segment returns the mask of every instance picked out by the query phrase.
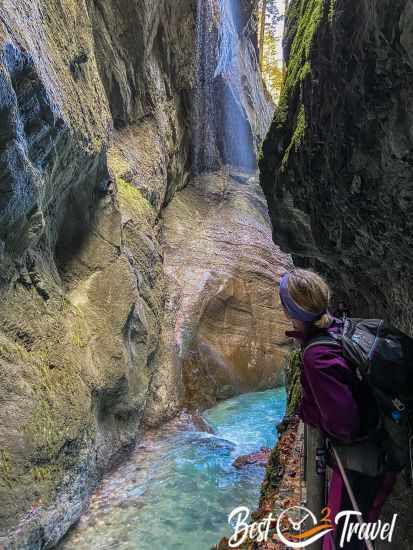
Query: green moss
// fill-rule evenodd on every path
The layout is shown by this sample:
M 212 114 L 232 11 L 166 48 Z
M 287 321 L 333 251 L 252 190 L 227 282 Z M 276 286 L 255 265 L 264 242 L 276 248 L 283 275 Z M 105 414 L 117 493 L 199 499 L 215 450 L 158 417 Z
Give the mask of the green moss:
M 25 427 L 25 435 L 35 444 L 37 448 L 42 450 L 42 457 L 47 458 L 55 456 L 60 447 L 60 443 L 63 435 L 54 419 L 55 417 L 52 407 L 48 399 L 42 396 L 39 400 L 33 412 L 31 420 Z
M 45 481 L 51 481 L 57 478 L 61 472 L 59 468 L 55 465 L 45 465 L 43 466 L 36 466 L 31 469 L 31 475 L 34 481 L 38 482 Z
M 301 368 L 300 367 L 302 359 L 300 350 L 294 349 L 290 354 L 288 358 L 288 367 L 287 367 L 289 374 L 289 387 L 287 403 L 286 416 L 292 416 L 297 409 L 301 396 L 300 372 Z
M 292 150 L 297 152 L 301 144 L 304 137 L 307 124 L 306 119 L 305 108 L 303 104 L 301 104 L 298 113 L 296 121 L 295 129 L 291 140 L 283 156 L 281 170 L 284 171 L 288 162 L 289 156 Z
M 77 317 L 74 321 L 72 331 L 72 344 L 79 348 L 84 348 L 88 346 L 89 340 L 87 335 L 88 331 L 88 327 L 86 322 L 83 317 Z
M 273 449 L 266 467 L 264 480 L 261 486 L 260 497 L 260 503 L 267 499 L 278 487 L 281 481 L 280 470 L 281 461 L 280 460 L 280 450 L 277 444 Z
M 130 169 L 130 164 L 121 152 L 112 147 L 108 153 L 108 165 L 116 178 L 121 176 L 127 178 L 127 175 Z
M 46 460 L 57 455 L 65 438 L 69 435 L 67 426 L 62 423 L 62 417 L 58 412 L 62 398 L 68 400 L 69 396 L 77 396 L 79 380 L 74 370 L 63 367 L 51 369 L 51 352 L 48 347 L 44 349 L 28 353 L 33 366 L 37 368 L 38 378 L 34 391 L 36 398 L 36 403 L 30 419 L 23 429 L 25 436 L 37 451 L 36 456 Z M 69 403 L 73 405 L 73 398 Z
M 286 413 L 283 421 L 289 422 L 289 418 L 295 414 L 301 397 L 301 385 L 300 381 L 301 365 L 302 358 L 300 349 L 294 347 L 286 358 L 286 368 L 288 379 L 288 391 Z M 260 501 L 260 506 L 278 487 L 282 478 L 280 471 L 281 462 L 280 457 L 280 449 L 278 444 L 272 450 L 266 469 L 265 478 L 261 488 Z
M 52 383 L 49 364 L 49 354 L 48 350 L 44 350 L 36 353 L 37 357 L 37 362 L 38 368 L 40 375 L 41 389 L 46 392 L 51 392 L 53 388 L 52 387 Z
M 0 449 L 0 483 L 4 485 L 10 489 L 13 487 L 13 481 L 11 477 L 12 467 L 11 456 L 8 450 Z
M 63 297 L 61 305 L 62 311 L 66 318 L 70 316 L 73 319 L 71 324 L 72 330 L 71 339 L 71 343 L 78 348 L 83 348 L 87 346 L 90 340 L 88 336 L 88 325 L 84 313 L 80 307 L 70 301 L 67 297 Z
M 126 181 L 122 178 L 118 177 L 116 180 L 117 181 L 118 197 L 121 209 L 126 211 L 138 218 L 149 218 L 152 214 L 152 210 L 149 202 L 138 189 Z
M 287 121 L 289 100 L 291 94 L 311 72 L 310 54 L 315 34 L 323 15 L 323 0 L 296 0 L 291 2 L 287 17 L 288 21 L 287 26 L 287 42 L 290 34 L 292 41 L 288 61 L 286 74 L 281 92 L 279 105 L 275 120 L 277 126 L 281 126 Z
M 28 352 L 24 349 L 25 348 L 0 334 L 0 356 L 8 362 L 11 363 L 17 363 L 20 361 L 26 361 L 28 357 Z
M 80 307 L 69 300 L 66 296 L 62 296 L 61 298 L 60 296 L 60 310 L 66 317 L 68 314 L 72 314 L 82 316 L 84 315 Z

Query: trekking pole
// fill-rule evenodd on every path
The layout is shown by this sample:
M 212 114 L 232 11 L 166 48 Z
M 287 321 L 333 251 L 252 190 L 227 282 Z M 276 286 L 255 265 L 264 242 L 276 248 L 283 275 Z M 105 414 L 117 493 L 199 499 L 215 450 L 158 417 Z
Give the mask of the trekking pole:
M 346 474 L 343 466 L 337 452 L 330 440 L 330 444 L 341 474 L 354 510 L 359 513 L 356 518 L 361 526 L 363 523 L 362 516 L 349 482 L 348 478 Z M 369 550 L 375 550 L 370 540 L 365 540 L 366 545 Z

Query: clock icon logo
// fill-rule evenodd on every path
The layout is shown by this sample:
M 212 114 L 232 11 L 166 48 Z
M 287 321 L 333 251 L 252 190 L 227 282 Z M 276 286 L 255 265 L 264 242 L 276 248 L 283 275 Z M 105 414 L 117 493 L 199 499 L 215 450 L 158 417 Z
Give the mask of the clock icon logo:
M 322 537 L 327 533 L 333 529 L 331 521 L 328 518 L 328 514 L 319 524 L 314 513 L 310 510 L 302 506 L 292 506 L 283 511 L 278 518 L 276 526 L 276 531 L 279 538 L 287 547 L 294 548 L 303 548 L 311 544 Z

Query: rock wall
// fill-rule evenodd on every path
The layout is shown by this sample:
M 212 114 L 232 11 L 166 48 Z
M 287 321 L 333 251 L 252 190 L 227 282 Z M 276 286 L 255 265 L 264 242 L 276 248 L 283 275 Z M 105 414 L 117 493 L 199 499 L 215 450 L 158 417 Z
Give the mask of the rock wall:
M 243 392 L 270 388 L 283 384 L 283 359 L 290 343 L 285 335 L 286 321 L 279 302 L 277 287 L 280 275 L 292 265 L 290 257 L 280 251 L 271 239 L 271 226 L 264 197 L 255 176 L 246 175 L 227 168 L 218 172 L 206 173 L 191 180 L 187 187 L 177 195 L 164 212 L 163 248 L 165 273 L 168 281 L 169 299 L 167 310 L 175 321 L 168 338 L 174 348 L 176 360 L 183 377 L 186 405 L 191 408 L 211 406 L 219 399 L 224 399 Z M 164 385 L 169 396 L 175 389 Z
M 103 471 L 123 456 L 147 426 L 154 427 L 175 415 L 183 405 L 202 406 L 228 394 L 274 383 L 274 374 L 285 343 L 276 335 L 269 335 L 280 306 L 274 301 L 276 278 L 281 265 L 289 265 L 290 257 L 280 254 L 271 242 L 263 197 L 258 187 L 237 199 L 236 179 L 228 177 L 222 189 L 220 175 L 199 194 L 199 188 L 177 195 L 188 184 L 191 167 L 191 117 L 196 77 L 196 5 L 190 0 L 63 0 L 57 3 L 49 0 L 4 0 L 0 7 L 0 288 L 2 304 L 0 319 L 0 546 L 19 549 L 52 547 L 80 515 Z M 234 232 L 227 246 L 225 231 L 211 235 L 209 245 L 214 255 L 225 254 L 236 244 L 254 263 L 250 267 L 231 250 L 229 267 L 214 275 L 208 261 L 197 265 L 199 280 L 214 279 L 210 295 L 202 290 L 202 314 L 194 308 L 186 319 L 194 335 L 188 350 L 198 350 L 202 337 L 213 354 L 231 354 L 231 364 L 248 373 L 248 383 L 222 389 L 225 380 L 217 378 L 207 396 L 194 375 L 188 376 L 187 356 L 178 354 L 175 336 L 181 329 L 177 296 L 191 280 L 191 266 L 178 284 L 181 262 L 190 260 L 190 249 L 179 251 L 183 241 L 170 228 L 191 221 L 195 257 L 199 259 L 204 242 L 196 239 L 197 221 L 206 216 L 217 225 L 220 221 L 215 208 L 226 215 L 226 233 Z M 244 214 L 259 241 L 256 252 L 240 222 L 240 235 L 232 225 Z M 261 122 L 249 107 L 250 133 L 257 139 Z M 218 372 L 210 359 L 201 365 L 205 382 Z M 255 2 L 244 1 L 242 19 L 248 21 Z M 239 348 L 247 350 L 248 360 L 240 360 Z M 182 213 L 183 204 L 194 212 L 193 216 Z M 270 357 L 270 343 L 280 345 Z M 229 331 L 227 343 L 219 329 Z M 167 229 L 163 233 L 164 209 Z
M 405 331 L 412 333 L 412 303 L 410 290 L 413 276 L 411 249 L 411 212 L 413 169 L 413 95 L 412 24 L 413 2 L 403 0 L 374 2 L 369 0 L 353 1 L 291 0 L 284 43 L 288 59 L 288 68 L 280 105 L 263 148 L 263 156 L 260 163 L 262 185 L 270 207 L 275 240 L 283 250 L 292 253 L 296 265 L 315 267 L 327 276 L 335 291 L 337 299 L 346 299 L 354 316 L 384 317 Z M 399 516 L 395 548 L 410 545 L 413 538 L 407 519 L 411 503 L 411 490 L 403 503 L 399 495 L 404 489 L 402 480 L 386 513 L 397 511 Z
M 411 244 L 412 157 L 413 67 L 411 48 L 413 33 L 411 18 L 413 6 L 410 1 L 354 2 L 313 0 L 309 1 L 291 0 L 288 27 L 285 37 L 285 48 L 289 58 L 287 75 L 280 106 L 265 144 L 261 166 L 263 187 L 271 206 L 275 240 L 295 257 L 297 263 L 317 266 L 329 275 L 338 296 L 351 302 L 355 313 L 368 316 L 385 316 L 407 330 L 411 330 L 412 312 L 409 289 L 412 283 Z
M 255 172 L 257 152 L 268 129 L 273 110 L 273 104 L 264 86 L 258 65 L 257 42 L 257 0 L 245 0 L 241 2 L 234 0 L 197 0 L 196 53 L 196 80 L 192 97 L 192 166 L 195 173 L 217 170 L 223 164 L 235 165 L 251 172 Z
M 6 0 L 0 7 L 0 149 L 1 183 L 0 213 L 1 289 L 2 297 L 0 343 L 0 546 L 35 549 L 53 545 L 79 516 L 89 493 L 104 470 L 135 442 L 146 418 L 160 423 L 180 410 L 178 396 L 157 409 L 155 418 L 148 402 L 154 372 L 167 358 L 162 343 L 163 308 L 166 296 L 159 239 L 161 208 L 186 181 L 189 151 L 189 132 L 186 99 L 192 84 L 194 12 L 190 1 L 39 2 Z

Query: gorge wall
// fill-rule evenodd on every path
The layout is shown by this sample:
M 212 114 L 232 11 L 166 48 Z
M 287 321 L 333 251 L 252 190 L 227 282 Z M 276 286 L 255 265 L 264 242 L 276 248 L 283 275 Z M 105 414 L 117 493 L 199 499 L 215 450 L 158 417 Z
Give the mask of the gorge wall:
M 291 264 L 291 258 L 273 245 L 263 196 L 250 165 L 246 174 L 221 166 L 237 157 L 218 143 L 213 175 L 201 175 L 189 183 L 194 152 L 192 147 L 194 106 L 197 96 L 197 4 L 189 0 L 93 0 L 71 1 L 5 0 L 0 7 L 0 281 L 1 285 L 0 390 L 0 547 L 29 549 L 52 547 L 83 511 L 88 495 L 104 471 L 132 446 L 146 426 L 154 427 L 175 415 L 183 406 L 198 407 L 246 389 L 267 387 L 281 381 L 277 370 L 287 344 L 283 335 L 273 332 L 274 320 L 281 317 L 275 286 L 280 271 Z M 266 121 L 253 106 L 257 98 L 266 105 L 262 90 L 254 89 L 253 40 L 245 33 L 255 2 L 247 0 L 241 4 L 238 55 L 247 54 L 240 66 L 246 74 L 226 81 L 222 71 L 216 91 L 225 89 L 242 118 L 252 152 L 258 147 Z M 187 291 L 194 272 L 195 280 L 212 283 Z M 246 358 L 241 361 L 234 351 L 243 343 Z M 226 376 L 221 376 L 219 365 L 228 368 Z M 227 225 L 214 233 L 222 218 Z M 211 34 L 219 42 L 219 31 L 212 29 Z M 214 381 L 205 392 L 205 382 Z M 245 252 L 250 261 L 240 260 Z
M 264 154 L 261 162 L 262 184 L 270 206 L 276 241 L 293 254 L 298 263 L 317 266 L 329 275 L 338 296 L 350 300 L 355 313 L 368 316 L 385 316 L 409 331 L 412 325 L 410 289 L 412 281 L 410 204 L 412 199 L 412 118 L 413 114 L 412 2 L 403 0 L 375 2 L 367 0 L 355 2 L 311 0 L 307 1 L 291 0 L 285 38 L 285 49 L 289 57 L 288 70 L 279 108 L 264 146 Z
M 79 516 L 91 489 L 105 469 L 137 439 L 145 417 L 158 422 L 173 416 L 179 408 L 179 388 L 152 418 L 149 401 L 154 370 L 170 359 L 161 341 L 165 295 L 159 217 L 162 206 L 185 183 L 189 164 L 188 96 L 193 76 L 194 13 L 190 2 L 114 2 L 3 2 L 0 10 L 1 22 L 1 207 L 0 219 L 2 296 L 0 344 L 0 502 L 1 546 L 23 548 L 52 546 Z M 188 31 L 179 37 L 181 27 Z
M 275 240 L 283 250 L 291 253 L 297 265 L 315 268 L 327 276 L 338 299 L 346 299 L 354 316 L 383 317 L 411 335 L 413 326 L 411 288 L 413 276 L 411 207 L 413 196 L 413 22 L 413 3 L 409 0 L 355 1 L 291 0 L 284 41 L 288 67 L 279 107 L 264 145 L 260 164 L 262 185 L 269 204 Z M 413 538 L 409 518 L 413 498 L 401 481 L 386 509 L 386 514 L 399 513 L 395 548 L 411 545 Z
M 218 172 L 209 172 L 194 178 L 164 211 L 164 229 L 162 243 L 165 252 L 164 265 L 170 291 L 170 305 L 176 309 L 173 331 L 170 338 L 176 346 L 177 358 L 184 380 L 185 402 L 192 407 L 213 405 L 217 398 L 223 399 L 254 389 L 266 389 L 283 384 L 283 359 L 290 343 L 284 334 L 286 322 L 275 291 L 277 282 L 284 271 L 292 266 L 291 260 L 272 242 L 271 229 L 266 203 L 255 175 L 244 175 L 228 169 L 222 169 Z

